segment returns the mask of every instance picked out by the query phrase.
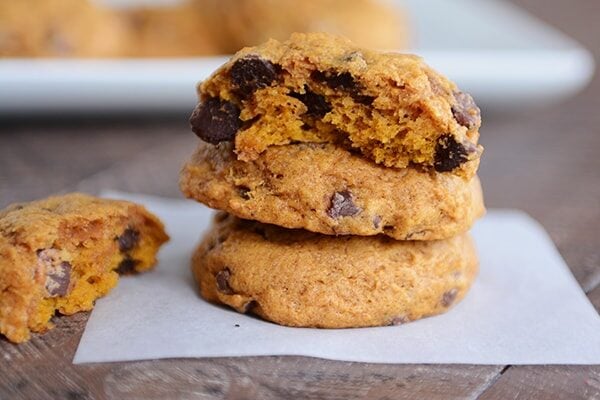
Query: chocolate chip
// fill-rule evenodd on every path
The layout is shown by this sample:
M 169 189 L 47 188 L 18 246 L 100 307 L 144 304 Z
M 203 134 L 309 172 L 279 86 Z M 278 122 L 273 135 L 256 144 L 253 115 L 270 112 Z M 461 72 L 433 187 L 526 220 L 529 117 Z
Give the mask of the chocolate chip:
M 375 215 L 377 216 L 374 216 L 372 222 L 373 220 L 373 225 L 375 229 L 378 229 L 381 223 L 381 217 L 379 215 Z
M 396 316 L 398 317 L 394 317 L 390 322 L 390 325 L 401 325 L 410 322 L 410 320 L 405 316 Z
M 247 313 L 249 312 L 258 305 L 258 302 L 254 300 L 248 301 L 250 302 L 245 303 L 242 309 L 242 313 Z
M 357 83 L 354 78 L 349 72 L 345 72 L 337 73 L 334 71 L 325 72 L 321 71 L 313 71 L 311 74 L 311 78 L 318 82 L 324 83 L 329 87 L 333 89 L 338 89 L 343 90 L 347 92 L 352 92 L 357 91 L 361 89 Z
M 359 94 L 351 94 L 351 96 L 354 100 L 356 102 L 360 104 L 367 105 L 372 105 L 373 101 L 376 100 L 374 96 L 363 95 Z
M 330 217 L 335 219 L 346 216 L 352 216 L 356 215 L 362 211 L 361 209 L 354 204 L 352 194 L 347 190 L 342 191 L 334 193 L 331 198 L 330 205 L 327 211 L 327 213 Z
M 124 253 L 129 251 L 133 249 L 139 242 L 140 238 L 140 233 L 136 230 L 131 228 L 127 228 L 117 239 L 120 251 Z
M 475 103 L 472 97 L 467 93 L 456 91 L 454 95 L 456 102 L 451 108 L 452 113 L 456 121 L 461 125 L 470 129 L 480 125 L 481 121 L 480 110 Z
M 363 87 L 360 83 L 356 82 L 355 78 L 348 72 L 337 73 L 334 71 L 325 72 L 321 71 L 314 71 L 310 74 L 312 79 L 318 82 L 324 83 L 333 90 L 341 90 L 347 93 L 358 103 L 366 105 L 371 105 L 375 99 L 375 97 L 362 94 Z
M 293 92 L 288 95 L 299 100 L 307 107 L 307 111 L 305 115 L 318 118 L 321 118 L 331 111 L 332 109 L 331 105 L 327 102 L 324 96 L 315 93 L 311 91 L 305 85 L 305 93 L 301 93 Z
M 217 144 L 226 141 L 232 141 L 238 131 L 242 126 L 242 122 L 239 118 L 240 114 L 240 110 L 235 104 L 216 98 L 209 98 L 198 105 L 195 109 L 190 118 L 190 124 L 193 132 L 201 139 L 212 144 Z
M 245 186 L 236 186 L 236 189 L 240 197 L 244 199 L 244 200 L 248 200 L 251 198 L 250 193 L 251 189 Z
M 249 55 L 236 61 L 230 69 L 229 74 L 236 93 L 240 98 L 245 99 L 249 98 L 256 90 L 270 86 L 278 78 L 281 68 L 271 62 L 256 55 Z
M 44 277 L 45 287 L 49 297 L 65 296 L 69 292 L 71 276 L 70 278 L 71 264 L 68 262 L 60 259 L 61 254 L 59 250 L 52 248 L 47 249 L 41 249 L 36 252 L 38 260 L 36 276 Z
M 69 293 L 70 281 L 71 265 L 69 262 L 63 261 L 58 264 L 52 265 L 47 265 L 46 274 L 45 287 L 49 297 L 58 297 L 67 295 Z
M 458 289 L 454 288 L 448 291 L 447 291 L 443 294 L 441 302 L 444 307 L 449 307 L 454 301 L 458 293 Z
M 221 292 L 225 294 L 230 295 L 234 293 L 232 289 L 229 284 L 229 280 L 231 276 L 231 272 L 227 267 L 217 273 L 215 277 L 216 279 L 217 289 Z
M 435 150 L 434 169 L 439 172 L 446 172 L 451 171 L 458 167 L 469 159 L 469 155 L 472 151 L 470 145 L 468 149 L 462 144 L 457 142 L 451 134 L 443 134 L 438 140 Z
M 125 257 L 119 264 L 116 270 L 117 273 L 121 275 L 128 275 L 132 274 L 136 272 L 135 268 L 139 263 L 139 261 L 131 258 L 129 257 Z

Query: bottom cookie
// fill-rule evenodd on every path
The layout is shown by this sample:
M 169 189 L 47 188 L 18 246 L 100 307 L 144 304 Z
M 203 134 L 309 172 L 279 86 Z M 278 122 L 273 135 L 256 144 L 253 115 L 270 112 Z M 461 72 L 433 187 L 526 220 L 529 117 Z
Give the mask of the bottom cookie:
M 242 313 L 252 313 L 281 325 L 301 327 L 336 328 L 362 327 L 400 324 L 445 312 L 464 297 L 477 274 L 478 262 L 473 242 L 468 233 L 450 239 L 437 241 L 397 241 L 384 236 L 365 237 L 359 236 L 327 236 L 300 230 L 291 230 L 241 219 L 219 212 L 212 228 L 197 249 L 192 259 L 192 267 L 202 297 L 211 302 L 225 304 Z

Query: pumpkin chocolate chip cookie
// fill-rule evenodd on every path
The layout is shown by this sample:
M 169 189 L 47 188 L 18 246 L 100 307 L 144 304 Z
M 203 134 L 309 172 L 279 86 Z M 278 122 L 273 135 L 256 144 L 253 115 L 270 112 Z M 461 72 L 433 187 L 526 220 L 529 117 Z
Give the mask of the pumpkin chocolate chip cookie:
M 116 285 L 119 275 L 144 271 L 155 265 L 158 248 L 169 239 L 160 221 L 141 206 L 123 201 L 101 199 L 81 194 L 70 194 L 28 203 L 14 204 L 0 212 L 0 332 L 13 342 L 22 342 L 30 339 L 30 332 L 44 332 L 52 327 L 51 319 L 56 312 L 68 315 L 91 309 L 96 299 L 106 294 Z
M 393 5 L 377 0 L 203 0 L 193 0 L 201 13 L 210 15 L 222 25 L 222 36 L 227 39 L 222 47 L 229 55 L 243 47 L 257 45 L 271 38 L 285 41 L 293 32 L 329 32 L 345 36 L 362 46 L 371 48 L 395 50 L 408 46 L 408 19 L 403 9 L 397 4 Z
M 100 5 L 96 1 L 86 0 L 0 0 L 0 57 L 116 57 L 122 55 L 128 34 L 127 26 L 114 11 Z
M 371 235 L 384 234 L 399 240 L 424 240 L 445 239 L 468 230 L 475 220 L 485 212 L 480 185 L 477 175 L 469 181 L 453 174 L 441 174 L 414 168 L 394 169 L 378 165 L 360 155 L 331 144 L 293 144 L 269 147 L 252 161 L 245 162 L 236 159 L 231 142 L 215 145 L 201 143 L 196 152 L 183 168 L 180 178 L 180 186 L 184 195 L 214 208 L 226 211 L 239 217 L 277 225 L 287 228 L 299 228 L 330 235 Z
M 469 234 L 462 234 L 447 240 L 422 242 L 393 240 L 384 236 L 369 237 L 351 236 L 337 237 L 320 235 L 301 230 L 289 230 L 270 225 L 239 219 L 221 212 L 215 219 L 215 224 L 193 255 L 192 268 L 202 296 L 209 301 L 227 305 L 242 313 L 248 312 L 279 324 L 299 327 L 344 328 L 400 324 L 444 312 L 463 298 L 474 280 L 478 269 L 478 260 Z
M 271 146 L 300 142 L 329 143 L 362 153 L 364 157 L 388 167 L 404 168 L 414 166 L 438 172 L 459 175 L 468 180 L 475 175 L 482 149 L 478 142 L 480 122 L 480 113 L 471 96 L 461 91 L 450 81 L 430 68 L 419 57 L 403 54 L 378 52 L 360 48 L 343 38 L 323 33 L 293 34 L 287 42 L 271 40 L 260 46 L 243 49 L 199 86 L 200 102 L 190 119 L 193 131 L 204 141 L 214 144 L 230 141 L 235 143 L 235 152 L 241 161 L 254 161 Z

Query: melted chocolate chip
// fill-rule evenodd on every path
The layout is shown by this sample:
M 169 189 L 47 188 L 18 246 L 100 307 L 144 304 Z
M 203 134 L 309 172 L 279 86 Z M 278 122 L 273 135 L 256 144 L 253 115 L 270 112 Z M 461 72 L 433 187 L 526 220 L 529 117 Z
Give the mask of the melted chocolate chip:
M 249 55 L 236 61 L 230 69 L 229 74 L 236 93 L 240 98 L 245 99 L 249 98 L 256 90 L 270 86 L 278 78 L 281 68 L 268 60 L 263 59 L 256 55 Z
M 352 93 L 351 96 L 354 100 L 356 102 L 360 104 L 367 105 L 372 105 L 372 104 L 375 99 L 375 97 L 366 95 L 356 94 Z
M 441 302 L 444 307 L 449 307 L 453 303 L 456 298 L 458 291 L 455 287 L 443 294 Z
M 330 217 L 335 219 L 346 216 L 354 216 L 361 212 L 362 210 L 354 204 L 352 194 L 347 190 L 342 191 L 334 193 L 331 199 L 330 205 L 327 211 L 327 213 Z
M 71 263 L 64 261 L 56 265 L 47 266 L 46 273 L 45 287 L 49 297 L 58 297 L 67 295 L 69 291 L 71 276 L 70 277 L 71 269 Z
M 242 126 L 242 122 L 239 118 L 240 114 L 240 110 L 235 104 L 215 98 L 209 98 L 198 105 L 190 117 L 190 124 L 193 132 L 201 139 L 212 144 L 217 144 L 226 141 L 232 141 L 238 131 Z
M 437 172 L 447 172 L 451 171 L 468 161 L 471 148 L 466 148 L 463 144 L 456 142 L 453 136 L 449 134 L 444 134 L 439 139 L 435 149 L 434 167 Z
M 227 267 L 217 273 L 215 277 L 216 281 L 217 289 L 222 293 L 230 295 L 234 293 L 232 289 L 229 284 L 229 280 L 231 276 L 231 272 Z
M 453 93 L 456 103 L 451 108 L 452 113 L 456 121 L 461 125 L 469 129 L 480 125 L 481 121 L 480 110 L 475 103 L 472 97 L 468 94 L 463 92 L 458 91 Z
M 329 87 L 333 89 L 338 89 L 343 90 L 347 92 L 355 92 L 361 89 L 357 83 L 352 75 L 348 72 L 337 73 L 334 71 L 327 72 L 319 71 L 313 71 L 311 74 L 311 78 L 316 81 L 324 83 Z
M 362 94 L 363 86 L 355 80 L 355 79 L 349 72 L 335 73 L 335 71 L 326 72 L 318 71 L 314 71 L 310 74 L 312 79 L 318 82 L 324 83 L 329 87 L 335 90 L 341 90 L 347 93 L 358 103 L 366 105 L 371 105 L 375 99 L 375 97 Z
M 242 313 L 247 313 L 249 312 L 258 305 L 258 302 L 254 300 L 248 301 L 250 302 L 245 303 L 242 309 Z
M 46 291 L 49 297 L 65 296 L 69 293 L 71 276 L 71 265 L 69 262 L 60 260 L 61 253 L 58 249 L 51 248 L 47 249 L 39 249 L 36 253 L 38 259 L 36 275 L 43 277 Z
M 135 268 L 139 263 L 139 261 L 131 258 L 130 257 L 126 257 L 121 261 L 116 270 L 117 273 L 121 275 L 128 275 L 132 274 L 136 272 Z
M 124 253 L 129 251 L 133 249 L 138 244 L 140 239 L 140 235 L 139 231 L 131 228 L 127 228 L 117 239 L 120 251 Z
M 299 100 L 307 107 L 307 111 L 305 115 L 317 118 L 321 118 L 331 111 L 332 109 L 331 105 L 327 102 L 324 96 L 315 93 L 309 90 L 308 87 L 305 87 L 305 93 L 299 93 L 293 92 L 288 95 Z

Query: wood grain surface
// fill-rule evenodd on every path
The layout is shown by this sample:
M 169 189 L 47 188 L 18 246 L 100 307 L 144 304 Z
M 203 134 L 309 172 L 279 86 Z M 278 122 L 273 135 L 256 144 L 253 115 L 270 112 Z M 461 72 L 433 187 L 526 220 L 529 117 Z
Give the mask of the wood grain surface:
M 519 399 L 600 399 L 600 366 L 526 366 L 386 365 L 340 362 L 301 357 L 265 357 L 169 360 L 81 365 L 72 365 L 71 361 L 88 316 L 84 313 L 68 318 L 57 318 L 55 329 L 18 347 L 0 338 L 0 399 L 168 399 L 172 398 L 277 399 L 283 398 L 328 399 Z M 480 169 L 488 207 L 519 207 L 537 218 L 547 229 L 581 285 L 600 311 L 600 81 L 596 77 L 589 87 L 577 97 L 553 106 L 525 111 L 519 115 L 485 114 L 481 140 L 486 149 Z M 192 152 L 196 139 L 189 131 L 185 115 L 159 117 L 93 118 L 0 121 L 0 208 L 14 201 L 29 200 L 55 193 L 78 190 L 94 193 L 106 188 L 178 197 L 177 174 L 183 160 Z M 596 56 L 600 55 L 600 0 L 515 0 L 519 4 L 573 36 L 593 51 Z

